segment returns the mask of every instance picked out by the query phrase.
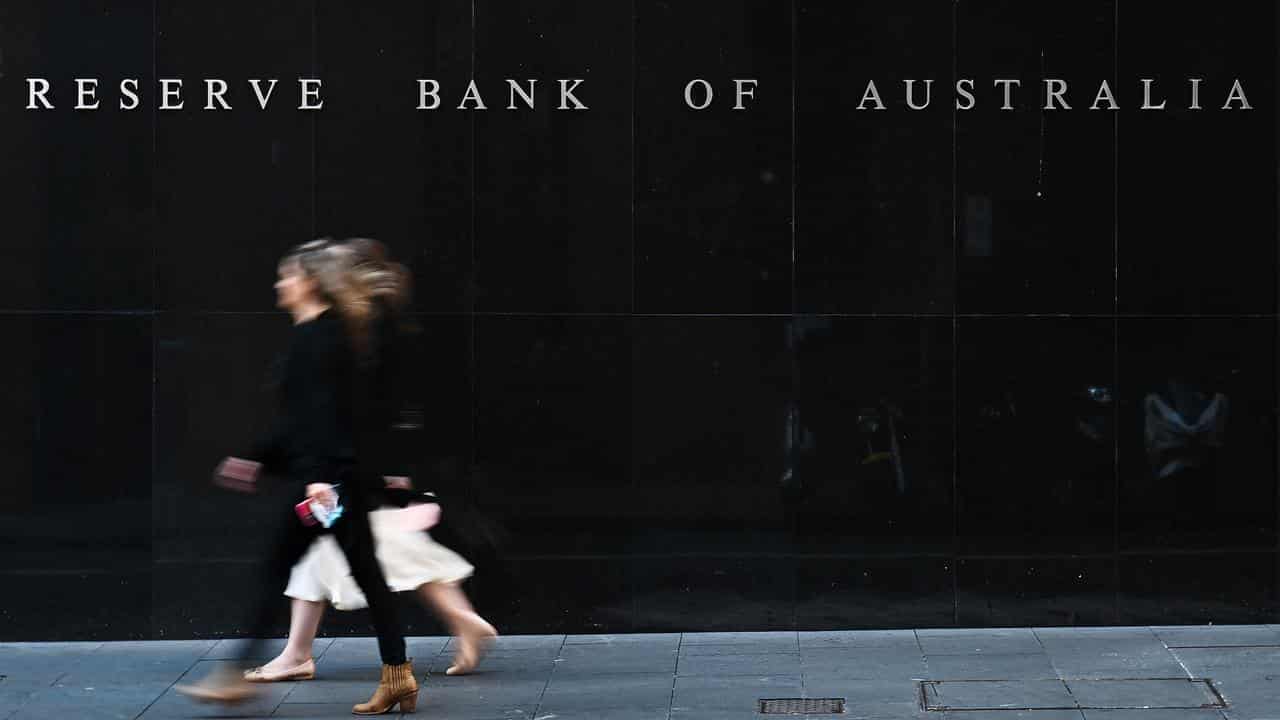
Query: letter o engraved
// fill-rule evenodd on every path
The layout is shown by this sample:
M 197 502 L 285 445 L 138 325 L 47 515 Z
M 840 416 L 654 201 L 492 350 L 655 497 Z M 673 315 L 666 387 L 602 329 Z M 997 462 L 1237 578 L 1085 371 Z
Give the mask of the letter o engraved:
M 702 110 L 706 108 L 711 104 L 713 97 L 713 92 L 709 83 L 702 79 L 694 79 L 687 84 L 684 91 L 684 95 L 686 103 L 690 108 L 697 110 Z M 705 94 L 705 101 L 700 105 L 695 104 L 692 97 L 693 92 L 693 88 L 696 84 L 700 84 L 704 90 Z

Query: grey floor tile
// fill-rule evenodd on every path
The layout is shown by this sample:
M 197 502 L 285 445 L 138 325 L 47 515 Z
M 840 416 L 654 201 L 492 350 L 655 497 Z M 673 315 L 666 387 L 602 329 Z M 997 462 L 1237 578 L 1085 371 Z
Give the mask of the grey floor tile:
M 71 654 L 91 652 L 105 644 L 101 641 L 53 641 L 49 642 L 9 642 L 0 644 L 0 658 L 9 652 L 20 651 L 31 653 L 62 654 Z
M 979 710 L 971 712 L 932 712 L 928 715 L 937 715 L 937 720 L 1084 720 L 1084 714 L 1078 710 Z
M 1124 627 L 1122 628 L 1035 628 L 1034 633 L 1047 652 L 1075 652 L 1100 650 L 1113 651 L 1136 651 L 1163 648 L 1164 644 L 1149 627 Z
M 908 680 L 886 681 L 853 680 L 832 676 L 805 676 L 804 681 L 803 696 L 811 698 L 844 698 L 849 705 L 857 706 L 870 705 L 896 705 L 905 703 L 919 706 L 920 694 L 918 682 Z
M 1183 710 L 1152 709 L 1148 710 L 1082 710 L 1085 720 L 1223 720 L 1224 715 L 1221 711 L 1204 709 L 1194 710 Z
M 169 683 L 142 682 L 135 685 L 57 685 L 32 693 L 17 709 L 14 718 L 47 718 L 63 716 L 76 717 L 135 718 L 141 713 L 168 689 Z
M 799 644 L 802 651 L 812 648 L 841 647 L 919 649 L 915 630 L 854 630 L 845 631 L 799 632 Z
M 1271 668 L 1271 675 L 1261 675 L 1251 678 L 1243 678 L 1236 676 L 1227 676 L 1215 681 L 1215 687 L 1228 704 L 1228 714 L 1246 714 L 1254 711 L 1254 718 L 1280 718 L 1280 676 L 1275 668 Z
M 1060 647 L 1065 648 L 1082 647 L 1086 648 L 1101 647 L 1139 647 L 1153 643 L 1163 645 L 1158 636 L 1148 627 L 1091 628 L 1032 628 L 1039 642 L 1046 648 Z
M 805 674 L 837 674 L 853 679 L 902 679 L 925 678 L 927 671 L 926 659 L 914 650 L 907 650 L 872 648 L 824 648 L 803 651 L 801 666 Z
M 117 655 L 130 652 L 141 652 L 198 653 L 202 657 L 214 648 L 220 641 L 216 640 L 163 640 L 159 641 L 110 641 L 101 643 L 95 652 L 99 654 L 113 654 Z
M 1152 649 L 1145 647 L 1139 650 L 1126 651 L 1122 650 L 1110 651 L 1098 649 L 1064 651 L 1050 650 L 1050 660 L 1062 678 L 1088 679 L 1170 678 L 1185 677 L 1186 672 L 1176 656 L 1166 648 Z
M 756 709 L 714 709 L 673 707 L 669 716 L 670 720 L 758 720 L 763 716 L 759 715 Z
M 666 673 L 668 677 L 676 671 L 678 656 L 674 648 L 645 648 L 633 650 L 611 646 L 585 646 L 565 647 L 554 662 L 556 675 L 560 677 L 583 675 L 630 673 Z
M 206 719 L 233 720 L 267 720 L 273 716 L 273 708 L 269 707 L 249 706 L 239 706 L 223 708 L 215 705 L 189 706 L 184 707 L 172 706 L 154 706 L 148 710 L 141 716 L 140 720 L 201 720 Z
M 37 689 L 48 686 L 74 669 L 77 664 L 73 661 L 60 659 L 49 662 L 34 661 L 18 665 L 0 666 L 0 675 L 4 676 L 4 686 L 10 689 Z
M 107 643 L 97 650 L 81 658 L 60 681 L 64 683 L 93 684 L 131 684 L 163 680 L 174 681 L 198 663 L 213 645 L 213 641 L 194 643 L 147 642 L 127 643 Z
M 512 718 L 529 719 L 534 718 L 538 707 L 538 699 L 526 700 L 519 698 L 501 696 L 487 697 L 477 701 L 471 696 L 461 697 L 446 693 L 436 693 L 420 699 L 417 708 L 418 715 L 430 718 L 447 718 L 451 720 L 458 718 L 476 718 L 480 720 L 493 720 L 497 718 Z
M 847 704 L 845 714 L 837 716 L 825 716 L 827 718 L 841 718 L 841 720 L 938 720 L 939 713 L 927 713 L 922 711 L 917 703 L 891 703 L 863 702 Z M 809 717 L 820 718 L 824 716 L 809 716 Z
M 458 698 L 473 697 L 478 701 L 491 697 L 535 698 L 540 697 L 548 685 L 549 678 L 514 678 L 503 675 L 474 675 L 459 677 L 435 676 L 419 680 L 420 687 L 433 696 L 438 694 Z
M 562 647 L 557 655 L 558 659 L 596 658 L 604 660 L 615 659 L 625 657 L 653 659 L 663 661 L 676 658 L 680 654 L 676 645 L 666 646 L 643 645 L 627 646 L 596 644 L 583 644 Z M 740 647 L 738 646 L 703 646 L 707 647 Z M 518 654 L 513 651 L 512 655 Z
M 770 644 L 796 647 L 798 640 L 798 634 L 794 631 L 772 631 L 770 632 L 724 632 L 684 633 L 682 639 L 682 645 L 719 644 L 748 644 L 761 645 Z
M 306 704 L 300 703 L 294 704 L 284 703 L 270 716 L 277 718 L 306 718 L 310 720 L 349 720 L 353 717 L 352 712 L 352 707 L 355 702 L 363 702 L 363 697 L 359 701 L 345 702 Z
M 1104 709 L 1178 709 L 1196 709 L 1217 703 L 1217 699 L 1203 682 L 1187 680 L 1172 679 L 1168 680 L 1067 680 L 1067 686 L 1080 707 Z
M 670 705 L 675 680 L 670 673 L 652 674 L 636 674 L 585 676 L 566 679 L 557 674 L 551 680 L 543 696 L 543 709 L 549 708 L 569 710 L 578 709 L 648 708 L 659 706 L 665 709 Z
M 565 646 L 582 645 L 608 645 L 625 647 L 636 646 L 670 647 L 675 650 L 681 643 L 681 635 L 677 633 L 640 633 L 634 634 L 600 635 L 568 635 L 565 639 Z
M 670 708 L 670 695 L 664 698 L 633 697 L 623 696 L 606 703 L 594 702 L 600 698 L 589 698 L 583 703 L 574 698 L 566 697 L 555 699 L 543 699 L 537 709 L 538 717 L 592 716 L 596 718 L 612 718 L 618 714 L 633 716 L 643 715 L 647 716 L 658 715 L 665 718 Z
M 521 678 L 538 677 L 544 678 L 552 672 L 558 662 L 553 654 L 539 652 L 513 651 L 509 652 L 490 652 L 483 657 L 473 674 L 477 676 L 485 676 L 502 675 Z M 445 671 L 453 664 L 452 654 L 443 654 L 435 657 L 428 663 L 415 663 L 415 667 L 419 673 L 428 672 L 434 675 L 444 676 Z
M 413 658 L 424 658 L 447 652 L 451 653 L 449 642 L 451 638 L 443 637 L 415 637 L 406 639 L 406 656 Z
M 346 702 L 352 704 L 365 701 L 372 695 L 378 683 L 377 676 L 362 680 L 331 679 L 297 682 L 281 700 L 287 704 L 329 704 Z
M 1051 680 L 1059 678 L 1056 670 L 1045 653 L 1029 654 L 934 655 L 926 657 L 927 675 L 929 680 Z
M 665 705 L 660 707 L 640 708 L 631 707 L 611 708 L 604 712 L 596 709 L 567 709 L 560 707 L 542 707 L 538 709 L 538 718 L 561 720 L 668 720 L 669 708 Z
M 740 676 L 736 677 L 711 677 L 677 678 L 671 707 L 673 715 L 682 714 L 687 717 L 701 717 L 705 714 L 721 712 L 737 713 L 741 712 L 756 713 L 758 699 L 774 697 L 802 697 L 803 685 L 800 676 L 766 676 L 754 677 Z
M 145 720 L 151 720 L 184 717 L 222 717 L 232 715 L 236 717 L 268 716 L 293 688 L 294 683 L 274 683 L 261 686 L 259 696 L 243 704 L 229 707 L 215 704 L 197 702 L 179 694 L 174 687 L 170 687 L 161 694 L 142 716 Z M 224 661 L 202 660 L 182 678 L 181 683 L 196 683 L 221 666 L 230 664 Z
M 1028 628 L 1012 628 L 1008 629 L 974 630 L 948 629 L 931 629 L 918 631 L 919 642 L 926 655 L 995 654 L 1031 654 L 1044 652 L 1044 648 L 1034 632 Z
M 562 635 L 502 635 L 493 640 L 491 646 L 492 650 L 498 652 L 516 650 L 533 650 L 558 651 L 566 642 L 568 636 Z M 448 648 L 452 649 L 456 641 L 451 637 L 448 641 Z
M 1267 625 L 1237 626 L 1214 626 L 1190 626 L 1152 627 L 1153 632 L 1169 647 L 1192 647 L 1243 646 L 1265 645 L 1280 646 L 1280 633 Z
M 946 682 L 926 685 L 928 707 L 949 711 L 964 710 L 1039 709 L 1073 709 L 1077 706 L 1064 684 L 1059 681 L 1027 680 L 1023 681 L 988 681 Z
M 42 687 L 48 685 L 77 667 L 96 650 L 101 647 L 102 643 L 10 643 L 0 645 L 0 675 L 4 675 L 6 687 Z
M 30 696 L 38 690 L 38 688 L 30 687 L 7 687 L 2 683 L 0 683 L 0 718 L 4 717 L 15 708 L 19 706 Z
M 1070 639 L 1093 638 L 1110 638 L 1114 639 L 1143 638 L 1155 635 L 1149 626 L 1119 626 L 1091 627 L 1036 627 L 1030 628 L 1044 641 L 1057 638 Z
M 314 656 L 318 658 L 325 657 L 360 656 L 375 656 L 379 653 L 376 639 L 371 637 L 344 637 L 328 639 L 328 645 L 321 647 L 317 639 Z
M 684 713 L 738 712 L 758 713 L 758 701 L 763 698 L 780 697 L 799 697 L 803 694 L 799 689 L 787 691 L 785 695 L 741 689 L 725 692 L 678 692 L 672 699 L 670 707 L 673 714 Z
M 1245 678 L 1280 674 L 1280 648 L 1244 647 L 1223 647 L 1219 648 L 1179 648 L 1172 651 L 1184 667 L 1196 677 L 1208 677 L 1216 679 L 1233 676 Z
M 782 639 L 767 641 L 762 641 L 758 643 L 720 643 L 686 644 L 680 647 L 681 656 L 718 655 L 771 654 L 794 654 L 799 651 L 794 641 L 788 642 Z
M 710 655 L 680 656 L 677 672 L 681 676 L 756 676 L 779 675 L 799 675 L 801 671 L 800 656 L 796 653 L 771 653 L 767 654 L 723 655 Z
M 798 674 L 779 674 L 777 675 L 745 676 L 696 676 L 692 677 L 682 676 L 675 678 L 675 687 L 677 692 L 684 690 L 697 691 L 735 690 L 742 688 L 754 688 L 770 690 L 782 690 L 799 689 L 803 687 L 803 678 Z
M 1264 702 L 1256 701 L 1246 701 L 1229 707 L 1223 712 L 1229 720 L 1274 720 L 1280 716 L 1276 708 L 1280 706 L 1277 701 Z

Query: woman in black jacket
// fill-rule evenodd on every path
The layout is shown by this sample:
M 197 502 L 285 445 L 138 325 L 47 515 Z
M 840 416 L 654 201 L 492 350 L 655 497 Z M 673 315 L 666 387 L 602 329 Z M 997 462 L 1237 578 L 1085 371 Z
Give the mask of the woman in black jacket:
M 330 527 L 302 522 L 291 507 L 281 508 L 281 527 L 264 563 L 260 594 L 247 628 L 251 639 L 239 654 L 242 661 L 261 656 L 263 637 L 270 631 L 276 603 L 293 567 L 320 533 L 330 533 L 344 553 L 358 587 L 367 597 L 383 663 L 381 682 L 370 701 L 353 707 L 355 714 L 381 714 L 398 704 L 402 713 L 415 710 L 418 689 L 411 664 L 406 658 L 402 627 L 393 598 L 376 558 L 367 512 L 377 506 L 373 488 L 358 475 L 356 466 L 360 393 L 368 384 L 361 379 L 376 371 L 360 366 L 370 355 L 373 301 L 352 276 L 351 253 L 325 240 L 304 244 L 280 261 L 277 287 L 278 305 L 291 313 L 294 322 L 280 389 L 280 414 L 274 431 L 244 458 L 226 458 L 215 473 L 222 483 L 251 488 L 261 473 L 282 474 L 298 485 L 298 496 L 332 505 L 335 499 L 345 511 Z M 237 671 L 219 673 L 201 685 L 180 688 L 184 693 L 201 700 L 235 702 L 251 698 L 255 688 Z
M 408 270 L 391 260 L 381 242 L 357 237 L 341 244 L 352 253 L 354 279 L 373 301 L 374 313 L 369 338 L 376 362 L 370 364 L 361 396 L 361 452 L 365 466 L 385 472 L 384 503 L 389 508 L 429 499 L 411 490 L 411 458 L 422 451 L 413 447 L 406 432 L 397 429 L 406 418 L 402 407 L 412 373 L 408 336 L 418 333 L 405 314 L 411 290 Z M 370 518 L 379 562 L 392 591 L 416 593 L 456 637 L 454 662 L 444 674 L 459 675 L 473 671 L 497 630 L 476 612 L 459 583 L 473 574 L 473 566 L 417 528 L 396 526 L 393 512 L 373 512 Z M 366 607 L 367 602 L 351 580 L 349 570 L 336 543 L 321 537 L 293 568 L 285 594 L 291 598 L 290 633 L 285 647 L 273 660 L 244 673 L 251 682 L 273 682 L 315 679 L 313 642 L 328 604 L 344 610 Z

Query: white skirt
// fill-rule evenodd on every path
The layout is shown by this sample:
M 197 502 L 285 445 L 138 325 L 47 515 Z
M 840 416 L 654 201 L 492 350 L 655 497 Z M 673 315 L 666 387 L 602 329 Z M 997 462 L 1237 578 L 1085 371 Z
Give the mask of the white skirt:
M 376 554 L 389 588 L 396 592 L 413 590 L 426 582 L 456 582 L 471 576 L 474 568 L 458 554 L 434 541 L 426 532 L 404 530 L 389 522 L 388 511 L 381 510 L 368 513 L 376 548 Z M 292 569 L 285 595 L 293 598 L 312 601 L 327 601 L 340 610 L 353 610 L 367 607 L 367 600 L 352 577 L 348 563 L 335 539 L 329 535 L 323 535 L 314 541 L 308 551 Z

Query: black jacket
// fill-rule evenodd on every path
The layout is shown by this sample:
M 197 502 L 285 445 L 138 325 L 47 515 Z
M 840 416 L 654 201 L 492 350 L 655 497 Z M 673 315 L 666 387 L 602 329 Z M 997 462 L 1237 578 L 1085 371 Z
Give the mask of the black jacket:
M 343 323 L 335 310 L 330 309 L 313 319 L 293 327 L 278 389 L 280 412 L 270 433 L 255 444 L 247 457 L 262 462 L 267 473 L 282 475 L 304 483 L 337 481 L 337 469 L 352 466 L 356 458 L 357 433 L 355 407 L 356 383 L 356 364 L 353 350 Z

